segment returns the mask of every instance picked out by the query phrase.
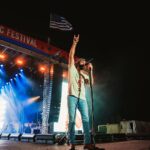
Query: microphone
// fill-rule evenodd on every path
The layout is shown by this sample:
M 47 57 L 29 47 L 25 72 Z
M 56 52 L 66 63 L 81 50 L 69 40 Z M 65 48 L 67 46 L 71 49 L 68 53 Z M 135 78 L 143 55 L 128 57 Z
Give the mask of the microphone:
M 85 66 L 89 64 L 93 59 L 92 57 L 90 60 L 88 60 L 85 64 Z

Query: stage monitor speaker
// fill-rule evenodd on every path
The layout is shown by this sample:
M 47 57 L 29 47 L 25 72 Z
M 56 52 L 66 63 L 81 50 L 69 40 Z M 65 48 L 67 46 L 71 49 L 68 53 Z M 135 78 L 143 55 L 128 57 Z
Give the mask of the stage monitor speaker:
M 31 139 L 34 143 L 35 141 L 35 134 L 22 134 L 21 137 L 21 141 L 26 140 L 29 142 Z
M 76 134 L 75 137 L 76 143 L 79 144 L 83 144 L 84 139 L 84 135 L 82 134 Z
M 21 135 L 23 134 L 17 133 L 12 133 L 9 138 L 10 139 L 14 139 L 15 141 L 15 139 L 19 141 L 21 140 Z
M 2 133 L 1 135 L 1 139 L 8 139 L 9 141 L 10 133 Z
M 43 141 L 46 143 L 50 142 L 48 143 L 50 144 L 54 144 L 55 142 L 55 135 L 53 134 L 37 134 L 35 138 L 35 140 L 37 143 L 41 143 Z

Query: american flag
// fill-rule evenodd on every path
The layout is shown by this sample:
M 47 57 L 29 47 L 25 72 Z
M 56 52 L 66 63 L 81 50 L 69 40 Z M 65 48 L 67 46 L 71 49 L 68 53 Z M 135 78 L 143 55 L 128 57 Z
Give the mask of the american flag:
M 50 17 L 50 28 L 57 29 L 64 31 L 71 31 L 73 28 L 71 24 L 71 23 L 68 22 L 65 18 L 55 14 L 51 14 Z

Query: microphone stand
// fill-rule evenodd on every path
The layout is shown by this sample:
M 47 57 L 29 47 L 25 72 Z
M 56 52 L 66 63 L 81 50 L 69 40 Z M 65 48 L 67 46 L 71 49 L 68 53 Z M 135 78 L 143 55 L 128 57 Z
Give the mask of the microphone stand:
M 89 69 L 89 78 L 90 84 L 91 96 L 92 110 L 91 112 L 92 116 L 92 123 L 91 121 L 92 125 L 92 132 L 91 130 L 92 141 L 94 145 L 95 148 L 95 132 L 94 121 L 95 123 L 94 116 L 94 103 L 93 92 L 92 79 L 92 71 L 90 67 Z

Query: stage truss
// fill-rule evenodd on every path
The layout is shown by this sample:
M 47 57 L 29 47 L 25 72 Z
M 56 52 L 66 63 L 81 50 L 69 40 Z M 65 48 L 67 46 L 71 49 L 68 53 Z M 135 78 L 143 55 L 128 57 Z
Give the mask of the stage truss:
M 4 52 L 9 54 L 9 55 L 13 57 L 21 54 L 26 56 L 26 57 L 30 56 L 34 58 L 40 59 L 42 61 L 47 65 L 49 69 L 48 71 L 44 73 L 44 78 L 43 97 L 42 116 L 42 134 L 47 134 L 48 132 L 49 123 L 48 123 L 50 111 L 51 101 L 52 92 L 53 76 L 53 64 L 58 64 L 62 66 L 62 67 L 66 69 L 67 67 L 67 65 L 65 63 L 61 62 L 57 59 L 56 58 L 57 55 L 57 58 L 61 51 L 62 55 L 66 57 L 67 55 L 64 51 L 50 45 L 47 45 L 47 43 L 42 42 L 38 40 L 37 39 L 37 43 L 40 43 L 40 46 L 48 49 L 49 47 L 53 50 L 50 51 L 54 52 L 50 54 L 46 54 L 47 50 L 46 53 L 44 50 L 43 53 L 41 48 L 41 52 L 33 50 L 30 50 L 33 48 L 28 44 L 27 47 L 22 41 L 14 40 L 12 34 L 16 34 L 15 33 L 15 31 L 1 25 L 0 26 L 0 52 Z M 20 33 L 21 36 L 25 38 L 29 38 L 29 37 Z M 11 32 L 13 33 L 10 35 L 8 37 L 8 33 Z M 36 39 L 34 39 L 34 42 L 36 42 Z M 16 33 L 18 36 L 18 32 L 16 32 Z M 7 61 L 11 61 L 11 59 Z M 4 32 L 5 30 L 6 32 L 6 33 Z M 33 40 L 32 37 L 31 40 Z M 28 48 L 29 47 L 29 50 Z M 31 49 L 30 48 L 31 47 Z

